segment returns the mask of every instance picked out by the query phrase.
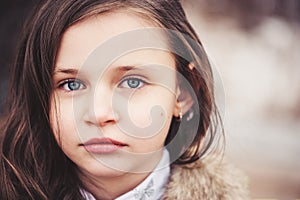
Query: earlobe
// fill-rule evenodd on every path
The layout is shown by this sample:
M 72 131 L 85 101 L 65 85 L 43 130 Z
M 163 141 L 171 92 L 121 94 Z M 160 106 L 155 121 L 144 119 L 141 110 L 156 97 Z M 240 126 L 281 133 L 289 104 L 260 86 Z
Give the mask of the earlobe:
M 176 118 L 181 119 L 183 114 L 182 113 L 181 103 L 178 101 L 178 98 L 175 104 L 174 113 L 173 114 Z
M 177 100 L 175 104 L 174 115 L 175 117 L 180 118 L 180 116 L 184 115 L 185 114 L 190 110 L 194 103 L 194 101 L 192 97 L 188 91 L 180 89 L 178 89 L 179 92 L 177 96 Z

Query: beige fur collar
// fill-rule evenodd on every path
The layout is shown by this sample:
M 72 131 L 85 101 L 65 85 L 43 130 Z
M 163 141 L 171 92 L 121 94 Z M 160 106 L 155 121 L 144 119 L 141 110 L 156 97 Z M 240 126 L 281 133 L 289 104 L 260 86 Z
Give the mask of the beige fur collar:
M 245 200 L 250 199 L 248 189 L 247 179 L 244 174 L 237 169 L 230 165 L 220 161 L 214 161 L 205 159 L 205 161 L 198 161 L 194 163 L 186 165 L 176 165 L 172 166 L 171 174 L 170 179 L 168 184 L 164 195 L 162 199 L 165 200 L 181 200 L 185 199 L 190 200 Z

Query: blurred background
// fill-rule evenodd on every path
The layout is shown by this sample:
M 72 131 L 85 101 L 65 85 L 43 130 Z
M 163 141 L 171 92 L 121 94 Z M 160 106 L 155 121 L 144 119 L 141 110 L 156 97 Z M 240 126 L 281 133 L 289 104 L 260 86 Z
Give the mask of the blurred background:
M 226 154 L 229 160 L 243 170 L 249 177 L 252 199 L 276 199 L 285 200 L 300 199 L 300 0 L 184 0 L 184 5 L 188 15 L 222 80 L 225 97 L 225 108 L 224 119 L 226 135 Z
M 220 95 L 225 94 L 225 110 L 223 114 L 226 134 L 226 157 L 249 176 L 251 194 L 253 199 L 272 199 L 289 200 L 300 199 L 300 49 L 300 0 L 182 0 L 185 9 L 189 18 L 200 38 L 208 54 L 222 81 L 223 91 Z M 7 89 L 8 76 L 16 51 L 18 39 L 22 33 L 21 28 L 27 15 L 36 1 L 30 0 L 24 1 L 16 0 L 1 1 L 0 14 L 0 113 L 2 113 L 4 106 L 4 100 Z

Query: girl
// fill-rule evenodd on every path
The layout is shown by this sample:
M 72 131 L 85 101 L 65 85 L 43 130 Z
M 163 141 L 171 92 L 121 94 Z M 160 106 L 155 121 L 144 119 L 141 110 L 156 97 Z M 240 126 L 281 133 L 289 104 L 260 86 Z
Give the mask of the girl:
M 214 101 L 211 66 L 200 42 L 186 18 L 179 1 L 159 0 L 65 0 L 57 1 L 49 0 L 42 3 L 27 24 L 12 75 L 6 118 L 1 131 L 1 187 L 0 199 L 186 199 L 248 199 L 245 180 L 239 172 L 225 165 L 208 155 L 218 137 L 216 130 L 218 115 Z

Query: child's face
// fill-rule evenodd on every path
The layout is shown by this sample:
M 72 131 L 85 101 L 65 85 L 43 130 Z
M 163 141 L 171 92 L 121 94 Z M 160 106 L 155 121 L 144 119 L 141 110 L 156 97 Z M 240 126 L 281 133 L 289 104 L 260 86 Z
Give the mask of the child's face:
M 175 63 L 174 59 L 169 52 L 151 49 L 134 51 L 115 59 L 107 66 L 100 65 L 105 56 L 100 54 L 90 60 L 89 55 L 102 43 L 112 37 L 128 31 L 148 27 L 149 23 L 137 16 L 123 13 L 113 13 L 89 18 L 70 27 L 64 34 L 58 54 L 53 80 L 55 85 L 51 106 L 51 123 L 56 137 L 64 152 L 79 168 L 84 173 L 99 176 L 118 176 L 127 172 L 138 172 L 151 170 L 159 160 L 173 115 L 178 115 L 179 110 L 176 101 L 176 93 L 177 89 Z M 119 43 L 118 45 L 110 48 L 116 50 L 125 43 Z M 131 42 L 135 42 L 135 37 Z

